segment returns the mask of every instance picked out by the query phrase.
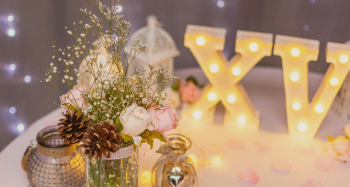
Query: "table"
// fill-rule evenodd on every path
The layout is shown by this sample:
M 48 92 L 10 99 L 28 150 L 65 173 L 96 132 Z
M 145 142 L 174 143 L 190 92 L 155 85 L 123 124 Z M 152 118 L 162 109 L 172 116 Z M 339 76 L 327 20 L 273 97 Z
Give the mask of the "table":
M 210 125 L 191 123 L 180 120 L 180 127 L 171 133 L 178 132 L 190 137 L 194 144 L 188 153 L 197 155 L 202 158 L 198 151 L 195 147 L 201 148 L 210 145 L 219 146 L 223 151 L 222 163 L 215 166 L 208 164 L 198 169 L 197 173 L 200 187 L 240 187 L 247 186 L 235 177 L 234 173 L 245 168 L 253 168 L 261 179 L 255 186 L 260 187 L 293 187 L 300 186 L 304 179 L 308 177 L 317 177 L 326 180 L 324 187 L 337 187 L 350 186 L 348 178 L 350 174 L 350 164 L 337 163 L 335 170 L 330 172 L 316 169 L 313 165 L 317 155 L 325 152 L 324 146 L 327 141 L 327 134 L 334 137 L 344 133 L 340 130 L 350 121 L 341 121 L 330 111 L 326 116 L 315 138 L 311 140 L 299 139 L 288 135 L 282 69 L 278 68 L 254 67 L 241 81 L 257 110 L 261 112 L 260 131 L 248 131 L 221 125 L 224 109 L 218 106 L 214 124 Z M 26 175 L 21 167 L 21 158 L 30 141 L 35 138 L 37 132 L 46 126 L 56 124 L 61 117 L 61 109 L 56 109 L 32 124 L 26 131 L 11 142 L 0 154 L 0 176 L 1 186 L 8 187 L 21 187 L 28 186 Z M 147 145 L 140 150 L 140 173 L 146 170 L 151 171 L 159 156 L 155 151 L 160 144 L 156 142 L 154 149 L 143 155 L 147 150 Z M 270 161 L 275 158 L 287 158 L 292 166 L 291 174 L 284 175 L 273 172 L 270 168 Z M 175 71 L 175 75 L 185 79 L 192 74 L 203 85 L 207 80 L 201 69 L 196 68 Z M 323 77 L 321 73 L 309 73 L 309 92 L 310 98 L 314 95 Z M 257 152 L 253 144 L 253 140 L 261 139 L 271 142 L 271 150 L 264 152 Z M 237 138 L 244 141 L 246 146 L 245 150 L 230 149 L 225 145 L 230 138 Z M 298 153 L 299 148 L 306 145 L 313 148 L 313 154 L 306 156 Z M 207 149 L 206 155 L 210 158 L 219 152 Z M 149 184 L 141 184 L 138 186 L 149 187 Z

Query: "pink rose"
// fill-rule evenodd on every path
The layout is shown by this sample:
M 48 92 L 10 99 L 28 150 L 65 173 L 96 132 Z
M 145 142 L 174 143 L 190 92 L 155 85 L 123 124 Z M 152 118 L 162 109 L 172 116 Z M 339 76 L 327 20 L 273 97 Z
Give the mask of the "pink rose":
M 178 120 L 176 117 L 175 110 L 168 104 L 169 105 L 165 105 L 163 109 L 159 110 L 156 111 L 153 107 L 149 109 L 148 110 L 149 115 L 150 113 L 152 124 L 153 124 L 155 128 L 154 131 L 162 133 L 176 128 L 178 124 Z
M 180 88 L 179 89 L 181 96 L 183 102 L 193 102 L 198 98 L 200 91 L 199 87 L 198 87 L 191 81 L 187 82 L 182 80 L 180 84 Z
M 344 129 L 345 133 L 348 138 L 350 137 L 350 124 L 349 124 L 345 126 Z
M 350 158 L 350 142 L 346 137 L 342 136 L 338 136 L 337 138 L 332 141 L 328 142 L 326 146 L 328 151 L 328 152 L 332 154 L 336 160 L 343 162 L 347 162 Z
M 61 103 L 63 108 L 70 111 L 68 107 L 62 104 L 70 104 L 74 106 L 75 108 L 80 109 L 82 110 L 86 108 L 87 101 L 85 99 L 81 94 L 85 94 L 85 86 L 83 85 L 77 85 L 79 86 L 74 86 L 68 93 L 62 96 L 60 96 Z

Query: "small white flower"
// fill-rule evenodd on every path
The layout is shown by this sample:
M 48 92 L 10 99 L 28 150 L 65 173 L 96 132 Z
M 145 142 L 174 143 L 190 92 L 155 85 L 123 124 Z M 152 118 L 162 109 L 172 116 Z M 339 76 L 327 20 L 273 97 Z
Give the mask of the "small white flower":
M 62 83 L 65 83 L 65 81 L 66 80 L 62 79 Z
M 70 77 L 70 80 L 73 80 L 73 77 Z
M 70 65 L 73 65 L 73 61 L 70 61 Z
M 55 57 L 56 56 L 52 56 L 53 60 Z
M 64 76 L 65 79 L 69 79 L 69 76 L 67 75 Z
M 83 33 L 82 32 L 80 36 L 82 37 L 85 37 L 85 34 Z
M 51 63 L 50 66 L 53 66 L 55 64 Z
M 72 32 L 70 30 L 66 32 L 69 34 L 72 35 Z

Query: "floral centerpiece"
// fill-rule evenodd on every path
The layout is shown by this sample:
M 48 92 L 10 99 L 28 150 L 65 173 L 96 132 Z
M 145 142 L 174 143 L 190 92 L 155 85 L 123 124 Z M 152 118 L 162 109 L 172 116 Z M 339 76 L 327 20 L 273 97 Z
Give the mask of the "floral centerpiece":
M 136 71 L 134 75 L 128 75 L 127 71 L 135 56 L 146 50 L 139 40 L 134 43 L 129 57 L 124 51 L 131 24 L 123 20 L 118 10 L 118 3 L 114 4 L 110 1 L 110 6 L 103 5 L 100 1 L 86 0 L 91 4 L 96 7 L 100 14 L 100 18 L 86 9 L 80 10 L 88 19 L 88 23 L 73 23 L 74 29 L 70 30 L 66 27 L 68 33 L 77 41 L 76 45 L 59 48 L 53 45 L 55 53 L 53 57 L 64 70 L 60 72 L 53 62 L 46 76 L 45 83 L 59 90 L 57 84 L 66 84 L 69 89 L 68 93 L 60 97 L 61 105 L 66 111 L 58 124 L 61 139 L 67 144 L 74 144 L 81 143 L 85 149 L 87 169 L 87 186 L 137 186 L 138 160 L 137 147 L 144 143 L 148 143 L 152 150 L 154 139 L 166 141 L 165 132 L 174 128 L 178 125 L 174 109 L 169 105 L 164 104 L 167 94 L 161 94 L 162 85 L 172 82 L 176 77 L 168 75 L 166 70 L 155 71 L 151 65 L 149 73 Z M 91 44 L 88 40 L 89 33 L 98 40 Z M 107 22 L 108 27 L 104 29 L 103 22 Z M 154 90 L 155 85 L 159 86 Z

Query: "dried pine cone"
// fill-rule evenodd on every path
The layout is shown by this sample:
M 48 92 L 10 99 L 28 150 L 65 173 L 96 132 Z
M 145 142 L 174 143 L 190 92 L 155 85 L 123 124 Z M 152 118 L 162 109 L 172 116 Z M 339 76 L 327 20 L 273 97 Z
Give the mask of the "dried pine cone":
M 64 139 L 64 143 L 67 144 L 73 144 L 77 143 L 82 140 L 84 132 L 91 123 L 91 121 L 87 119 L 83 120 L 84 115 L 82 112 L 79 116 L 77 111 L 76 110 L 71 114 L 68 110 L 65 115 L 64 113 L 65 118 L 58 120 L 62 121 L 56 125 L 60 125 L 62 126 L 58 128 L 59 132 L 59 138 Z
M 117 143 L 121 142 L 122 138 L 120 134 L 116 132 L 116 127 L 115 125 L 105 121 L 106 122 L 100 122 L 96 124 L 92 124 L 86 131 L 83 136 L 82 142 L 84 143 L 84 147 L 86 148 L 85 153 L 87 155 L 89 154 L 99 160 L 101 160 L 102 156 L 102 154 L 107 158 L 111 158 L 111 152 L 115 153 L 114 152 L 118 151 L 120 147 Z

